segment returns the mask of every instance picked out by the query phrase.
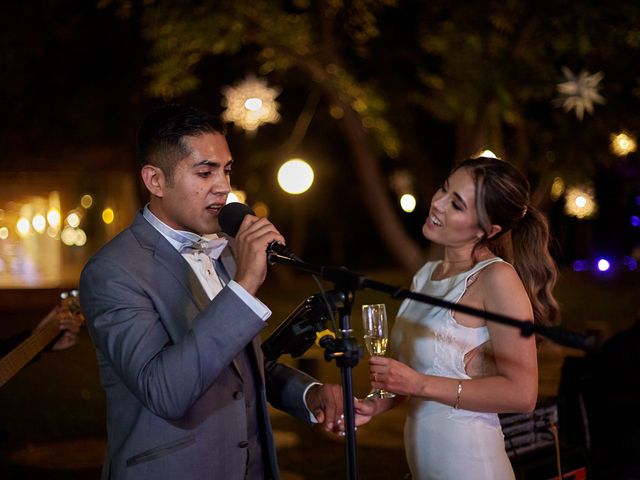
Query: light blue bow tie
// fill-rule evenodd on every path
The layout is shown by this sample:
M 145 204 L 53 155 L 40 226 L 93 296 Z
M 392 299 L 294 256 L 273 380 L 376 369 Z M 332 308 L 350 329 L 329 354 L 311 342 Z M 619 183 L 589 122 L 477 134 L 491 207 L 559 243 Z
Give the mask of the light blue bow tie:
M 201 238 L 195 241 L 185 243 L 180 246 L 180 253 L 196 253 L 200 252 L 205 254 L 215 260 L 217 260 L 228 243 L 228 240 L 224 238 L 215 238 L 209 239 Z

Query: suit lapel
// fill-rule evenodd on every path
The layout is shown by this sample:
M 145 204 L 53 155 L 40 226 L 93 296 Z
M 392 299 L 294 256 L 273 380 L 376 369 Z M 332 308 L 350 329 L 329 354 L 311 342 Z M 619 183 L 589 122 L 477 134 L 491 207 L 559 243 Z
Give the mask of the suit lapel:
M 167 271 L 184 289 L 193 300 L 200 311 L 205 310 L 211 301 L 202 286 L 199 280 L 187 262 L 182 256 L 154 227 L 145 220 L 140 212 L 132 225 L 132 230 L 142 247 L 153 251 L 154 260 L 163 266 Z M 236 270 L 233 254 L 230 248 L 225 248 L 220 259 L 231 279 L 234 275 Z M 242 378 L 241 370 L 235 358 L 231 363 L 237 375 Z

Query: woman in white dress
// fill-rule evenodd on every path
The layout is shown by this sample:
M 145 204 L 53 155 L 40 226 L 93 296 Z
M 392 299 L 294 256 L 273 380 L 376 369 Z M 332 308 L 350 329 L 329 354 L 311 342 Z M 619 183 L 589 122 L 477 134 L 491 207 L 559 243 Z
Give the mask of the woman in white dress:
M 537 363 L 535 339 L 522 337 L 518 329 L 470 315 L 405 299 L 399 310 L 391 335 L 391 358 L 373 357 L 369 360 L 372 386 L 396 393 L 396 398 L 357 402 L 357 414 L 374 417 L 408 398 L 409 405 L 405 428 L 405 448 L 413 479 L 490 480 L 514 479 L 514 473 L 506 453 L 497 413 L 533 411 L 537 398 Z M 557 304 L 551 293 L 558 272 L 548 250 L 549 232 L 544 216 L 529 204 L 529 185 L 523 175 L 506 161 L 482 157 L 468 160 L 457 166 L 433 197 L 430 210 L 422 231 L 427 239 L 444 246 L 444 260 L 426 263 L 414 276 L 412 290 L 453 302 L 523 320 L 550 324 L 557 312 Z

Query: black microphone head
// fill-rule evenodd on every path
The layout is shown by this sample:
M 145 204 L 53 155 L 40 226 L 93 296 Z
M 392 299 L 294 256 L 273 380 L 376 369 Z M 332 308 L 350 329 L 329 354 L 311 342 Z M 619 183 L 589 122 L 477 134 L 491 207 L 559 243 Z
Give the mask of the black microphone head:
M 245 204 L 237 202 L 232 202 L 223 206 L 219 213 L 218 220 L 221 231 L 230 236 L 235 237 L 246 214 L 255 215 L 255 212 Z

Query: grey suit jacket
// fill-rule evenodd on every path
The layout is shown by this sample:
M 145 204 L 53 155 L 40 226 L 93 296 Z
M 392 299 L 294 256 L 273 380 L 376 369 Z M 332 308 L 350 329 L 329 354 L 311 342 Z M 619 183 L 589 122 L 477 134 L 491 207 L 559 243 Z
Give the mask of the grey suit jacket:
M 268 397 L 271 404 L 309 422 L 302 398 L 303 390 L 314 380 L 301 372 L 281 364 L 264 362 L 259 346 L 259 334 L 265 323 L 227 286 L 211 302 L 189 265 L 168 241 L 139 214 L 133 224 L 97 252 L 86 265 L 81 275 L 80 288 L 81 306 L 96 349 L 102 384 L 106 392 L 108 444 L 102 479 L 210 479 L 231 480 L 244 478 L 246 460 L 247 412 L 241 393 L 244 380 L 233 359 L 250 343 L 253 347 L 253 367 L 257 372 L 257 410 L 267 461 L 266 478 L 279 478 L 271 428 L 266 403 Z M 235 271 L 235 263 L 228 247 L 221 258 L 232 277 Z

